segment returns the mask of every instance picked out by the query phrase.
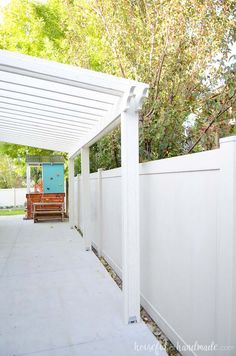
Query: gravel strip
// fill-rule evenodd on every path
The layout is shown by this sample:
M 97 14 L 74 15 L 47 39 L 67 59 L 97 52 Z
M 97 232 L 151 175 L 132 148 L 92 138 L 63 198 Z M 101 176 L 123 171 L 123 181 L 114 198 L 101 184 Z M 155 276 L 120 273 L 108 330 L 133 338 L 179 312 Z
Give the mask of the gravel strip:
M 160 343 L 165 349 L 169 356 L 181 356 L 181 354 L 176 350 L 174 346 L 171 342 L 162 331 L 142 306 L 141 307 L 141 317 L 142 319 L 149 328 L 153 334 Z M 95 254 L 99 259 L 109 273 L 120 289 L 122 289 L 122 281 L 120 278 L 111 267 L 103 257 L 99 257 L 97 252 L 95 248 L 91 248 Z

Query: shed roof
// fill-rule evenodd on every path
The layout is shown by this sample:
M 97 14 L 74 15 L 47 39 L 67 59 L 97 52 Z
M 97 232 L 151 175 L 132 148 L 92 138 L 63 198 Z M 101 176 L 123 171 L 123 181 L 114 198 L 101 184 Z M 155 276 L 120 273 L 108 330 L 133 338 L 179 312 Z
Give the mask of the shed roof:
M 47 156 L 33 155 L 26 155 L 26 162 L 29 164 L 35 164 L 52 163 L 64 163 L 64 157 L 61 155 L 51 155 Z
M 45 60 L 8 51 L 0 50 L 0 141 L 27 145 L 42 148 L 68 152 L 71 157 L 86 145 L 90 145 L 97 139 L 115 125 L 122 111 L 126 110 L 126 106 L 132 96 L 139 96 L 140 101 L 146 94 L 148 86 L 139 82 L 89 70 Z

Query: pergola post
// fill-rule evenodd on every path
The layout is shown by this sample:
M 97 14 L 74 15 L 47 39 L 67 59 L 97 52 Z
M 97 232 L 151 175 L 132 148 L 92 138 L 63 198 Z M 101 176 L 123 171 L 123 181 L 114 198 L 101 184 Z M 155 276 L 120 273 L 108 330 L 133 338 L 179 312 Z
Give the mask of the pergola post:
M 26 173 L 27 193 L 28 194 L 30 193 L 30 189 L 31 173 L 31 168 L 29 164 L 27 162 L 27 168 Z
M 71 228 L 75 227 L 74 226 L 74 160 L 73 158 L 69 158 L 68 171 L 69 169 L 69 223 Z
M 83 235 L 85 246 L 85 250 L 87 251 L 91 250 L 91 238 L 89 229 L 90 219 L 90 213 L 89 215 L 90 207 L 90 184 L 89 180 L 90 178 L 89 176 L 90 172 L 89 151 L 89 147 L 83 147 L 81 150 L 81 176 L 82 182 L 81 180 L 82 192 L 82 205 L 83 227 Z
M 138 113 L 130 106 L 126 111 L 121 114 L 121 150 L 122 172 L 122 271 L 123 287 L 124 309 L 124 318 L 126 324 L 130 323 L 139 322 L 140 318 L 140 257 L 139 234 L 139 122 Z

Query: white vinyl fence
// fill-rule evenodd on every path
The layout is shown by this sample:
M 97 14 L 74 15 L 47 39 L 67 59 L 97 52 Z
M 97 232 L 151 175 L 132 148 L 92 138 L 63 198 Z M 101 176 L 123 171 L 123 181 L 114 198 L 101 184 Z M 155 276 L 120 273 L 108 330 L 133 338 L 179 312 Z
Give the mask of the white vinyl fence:
M 9 207 L 24 206 L 24 204 L 26 200 L 26 188 L 13 188 L 9 189 L 0 189 L 0 207 Z
M 201 351 L 197 348 L 209 347 L 214 343 L 211 354 L 222 356 L 236 355 L 236 350 L 222 349 L 228 345 L 235 345 L 236 305 L 236 136 L 221 140 L 220 149 L 211 151 L 140 164 L 140 220 L 141 256 L 141 303 L 157 323 L 175 345 L 182 348 L 182 355 L 206 355 L 206 351 Z M 121 265 L 121 169 L 91 174 L 91 206 L 90 213 L 91 221 L 90 232 L 95 246 L 120 276 L 122 275 Z M 80 208 L 81 203 L 80 178 L 75 177 L 76 201 L 75 225 L 83 229 L 83 221 Z M 217 350 L 216 344 L 223 348 Z M 190 346 L 193 350 L 185 350 Z

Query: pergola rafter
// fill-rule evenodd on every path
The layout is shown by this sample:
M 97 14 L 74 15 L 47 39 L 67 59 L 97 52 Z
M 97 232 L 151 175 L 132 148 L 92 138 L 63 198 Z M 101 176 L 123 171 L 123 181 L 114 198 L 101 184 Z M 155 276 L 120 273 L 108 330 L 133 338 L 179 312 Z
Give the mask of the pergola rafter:
M 91 91 L 70 85 L 70 86 L 58 83 L 48 83 L 47 81 L 35 78 L 34 79 L 34 84 L 33 86 L 30 77 L 26 77 L 22 75 L 9 73 L 2 73 L 1 78 L 1 82 L 8 84 L 14 84 L 15 88 L 17 88 L 17 86 L 26 88 L 26 90 L 29 88 L 37 91 L 42 90 L 46 93 L 62 94 L 79 99 L 83 99 L 95 101 L 110 104 L 112 104 L 117 95 L 112 94 L 108 94 L 98 92 L 95 99 L 91 93 Z M 22 80 L 24 84 L 22 86 Z
M 0 98 L 0 104 L 2 105 L 6 105 L 9 107 L 16 106 L 24 109 L 31 110 L 36 110 L 41 112 L 45 112 L 51 114 L 61 115 L 65 115 L 68 117 L 75 118 L 79 118 L 91 120 L 95 120 L 95 122 L 98 118 L 103 117 L 103 114 L 94 110 L 86 111 L 80 110 L 74 111 L 76 110 L 70 110 L 62 108 L 59 108 L 55 106 L 46 107 L 41 104 L 37 103 L 27 102 L 19 102 L 16 100 L 12 98 Z
M 83 204 L 82 208 L 84 223 L 84 229 L 83 233 L 86 251 L 91 249 L 90 221 L 89 164 L 89 147 L 95 142 L 119 124 L 121 124 L 122 182 L 121 192 L 122 196 L 122 253 L 123 261 L 122 266 L 124 306 L 124 317 L 126 323 L 139 321 L 140 290 L 139 281 L 139 179 L 138 168 L 139 162 L 138 113 L 141 108 L 143 99 L 147 96 L 148 85 L 139 82 L 79 68 L 6 51 L 0 51 L 0 141 L 26 145 L 41 148 L 67 152 L 69 157 L 69 206 L 70 226 L 74 227 L 74 158 L 81 153 Z M 98 248 L 102 252 L 102 245 Z
M 49 140 L 41 135 L 41 139 L 40 143 L 36 142 L 34 138 L 33 140 L 31 135 L 24 131 L 19 133 L 18 131 L 1 128 L 0 131 L 0 141 L 5 142 L 11 143 L 13 144 L 26 145 L 26 141 L 28 146 L 30 146 L 42 149 L 57 151 L 66 151 L 62 148 L 65 148 L 67 144 L 61 141 L 59 146 L 58 144 L 58 140 Z
M 0 106 L 0 109 L 3 114 L 10 117 L 15 118 L 16 115 L 18 117 L 16 118 L 23 117 L 21 118 L 26 120 L 24 121 L 30 121 L 33 119 L 35 123 L 42 123 L 46 121 L 50 124 L 51 123 L 56 123 L 58 127 L 61 127 L 68 128 L 68 122 L 70 122 L 70 126 L 71 130 L 75 130 L 83 127 L 88 128 L 90 128 L 93 124 L 94 123 L 85 122 L 84 123 L 82 119 L 80 120 L 75 121 L 67 120 L 69 119 L 65 116 L 61 118 L 52 117 L 48 115 L 40 114 L 40 115 L 32 113 L 30 113 L 20 110 L 16 110 L 12 109 L 4 108 Z M 65 119 L 67 123 L 65 125 Z M 27 119 L 29 118 L 30 120 Z

